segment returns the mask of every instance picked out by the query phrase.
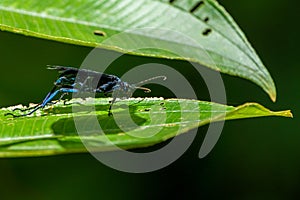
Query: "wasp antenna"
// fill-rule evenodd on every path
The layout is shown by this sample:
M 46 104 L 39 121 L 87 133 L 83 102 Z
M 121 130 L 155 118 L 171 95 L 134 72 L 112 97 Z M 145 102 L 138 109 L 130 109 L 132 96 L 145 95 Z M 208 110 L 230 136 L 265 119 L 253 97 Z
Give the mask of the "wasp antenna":
M 151 91 L 151 89 L 143 87 L 138 87 L 140 86 L 136 87 L 136 89 L 140 89 L 145 91 L 143 92 L 150 93 Z
M 59 67 L 55 65 L 46 65 L 47 67 L 47 69 L 54 70 L 52 69 L 57 69 Z
M 58 73 L 60 73 L 68 69 L 70 69 L 70 67 L 55 65 L 47 65 L 47 69 L 52 70 L 56 70 L 60 72 Z
M 167 78 L 166 76 L 155 76 L 157 77 L 153 77 L 142 81 L 135 84 L 133 85 L 138 85 L 136 86 L 144 84 L 145 83 L 156 79 L 160 79 L 160 78 L 164 80 L 168 79 Z

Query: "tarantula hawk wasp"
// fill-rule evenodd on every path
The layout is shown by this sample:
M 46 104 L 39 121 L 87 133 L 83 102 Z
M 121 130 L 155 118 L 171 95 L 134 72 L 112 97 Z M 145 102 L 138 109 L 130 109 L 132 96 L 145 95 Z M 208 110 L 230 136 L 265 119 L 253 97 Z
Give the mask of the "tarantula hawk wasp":
M 134 84 L 130 84 L 126 82 L 123 82 L 118 76 L 98 72 L 86 69 L 79 69 L 71 67 L 61 66 L 50 66 L 49 64 L 47 69 L 53 70 L 57 70 L 59 73 L 58 79 L 54 82 L 54 86 L 50 92 L 46 96 L 42 102 L 35 106 L 24 110 L 18 108 L 13 111 L 20 110 L 23 112 L 29 111 L 30 112 L 19 115 L 16 115 L 12 113 L 7 113 L 4 115 L 10 115 L 14 117 L 20 117 L 27 116 L 32 114 L 39 109 L 43 108 L 48 104 L 59 94 L 61 94 L 59 101 L 66 94 L 83 92 L 90 93 L 102 93 L 106 96 L 113 92 L 117 92 L 117 95 L 113 96 L 108 112 L 108 116 L 112 115 L 111 108 L 117 97 L 130 97 L 135 89 L 140 89 L 146 92 L 152 92 L 149 88 L 139 86 L 152 80 L 161 78 L 165 80 L 167 76 L 157 76 Z

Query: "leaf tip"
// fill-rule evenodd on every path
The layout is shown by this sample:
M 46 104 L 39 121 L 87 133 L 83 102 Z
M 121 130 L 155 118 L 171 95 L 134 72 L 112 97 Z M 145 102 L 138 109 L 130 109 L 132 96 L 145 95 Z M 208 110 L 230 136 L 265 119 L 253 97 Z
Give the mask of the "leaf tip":
M 275 88 L 272 92 L 269 93 L 271 94 L 269 94 L 272 101 L 275 102 L 276 102 L 277 97 Z
M 291 110 L 288 110 L 280 112 L 281 116 L 288 117 L 289 118 L 293 118 L 293 114 L 292 114 Z
M 276 102 L 277 98 L 276 86 L 275 85 L 273 79 L 272 81 L 272 77 L 270 81 L 269 80 L 268 88 L 267 86 L 265 90 L 273 102 Z

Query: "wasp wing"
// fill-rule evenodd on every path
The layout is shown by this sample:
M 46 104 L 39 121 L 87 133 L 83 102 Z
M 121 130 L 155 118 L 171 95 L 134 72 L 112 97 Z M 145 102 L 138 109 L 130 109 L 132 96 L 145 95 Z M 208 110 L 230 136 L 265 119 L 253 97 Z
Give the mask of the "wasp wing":
M 120 79 L 116 76 L 103 73 L 87 69 L 80 69 L 72 67 L 62 66 L 52 65 L 48 65 L 47 69 L 54 70 L 58 71 L 60 75 L 59 74 L 59 78 L 63 77 L 67 79 L 69 82 L 68 86 L 72 85 L 75 87 L 79 85 L 80 85 L 81 90 L 88 91 L 93 92 L 91 91 L 95 91 L 100 88 L 101 88 L 106 85 L 115 85 Z

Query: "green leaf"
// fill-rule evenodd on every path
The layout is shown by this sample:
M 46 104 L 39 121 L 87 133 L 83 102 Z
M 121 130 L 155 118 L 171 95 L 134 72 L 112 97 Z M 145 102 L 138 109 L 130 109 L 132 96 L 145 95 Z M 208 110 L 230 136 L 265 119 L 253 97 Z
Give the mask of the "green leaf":
M 275 116 L 292 117 L 291 111 L 273 112 L 255 103 L 250 103 L 237 107 L 227 106 L 214 103 L 194 100 L 178 99 L 147 98 L 141 101 L 141 99 L 130 99 L 121 101 L 116 103 L 113 109 L 113 117 L 108 117 L 108 109 L 109 105 L 107 97 L 106 98 L 90 99 L 85 100 L 73 99 L 68 106 L 60 103 L 38 111 L 31 116 L 16 118 L 4 115 L 10 112 L 15 108 L 22 108 L 22 106 L 3 108 L 0 111 L 0 157 L 44 156 L 49 155 L 63 154 L 81 152 L 86 152 L 86 149 L 82 141 L 92 147 L 94 151 L 103 151 L 115 149 L 114 145 L 126 149 L 144 147 L 156 144 L 188 131 L 215 121 L 247 118 L 267 116 Z M 90 122 L 96 119 L 96 125 L 101 124 L 102 130 Z M 134 123 L 131 124 L 125 123 L 131 118 Z M 80 132 L 80 137 L 77 132 L 80 129 L 84 129 L 84 133 Z M 129 109 L 130 116 L 127 115 L 127 105 Z M 12 111 L 16 114 L 21 111 Z M 121 126 L 124 121 L 126 126 Z M 106 136 L 109 140 L 105 140 Z
M 94 47 L 99 47 L 142 56 L 151 56 L 161 58 L 178 59 L 191 61 L 199 63 L 218 71 L 250 80 L 264 89 L 270 96 L 272 100 L 276 101 L 276 91 L 274 83 L 270 75 L 242 32 L 227 12 L 214 0 L 176 0 L 171 2 L 166 0 L 63 0 L 42 1 L 38 0 L 0 0 L 0 29 L 31 36 L 63 42 Z

